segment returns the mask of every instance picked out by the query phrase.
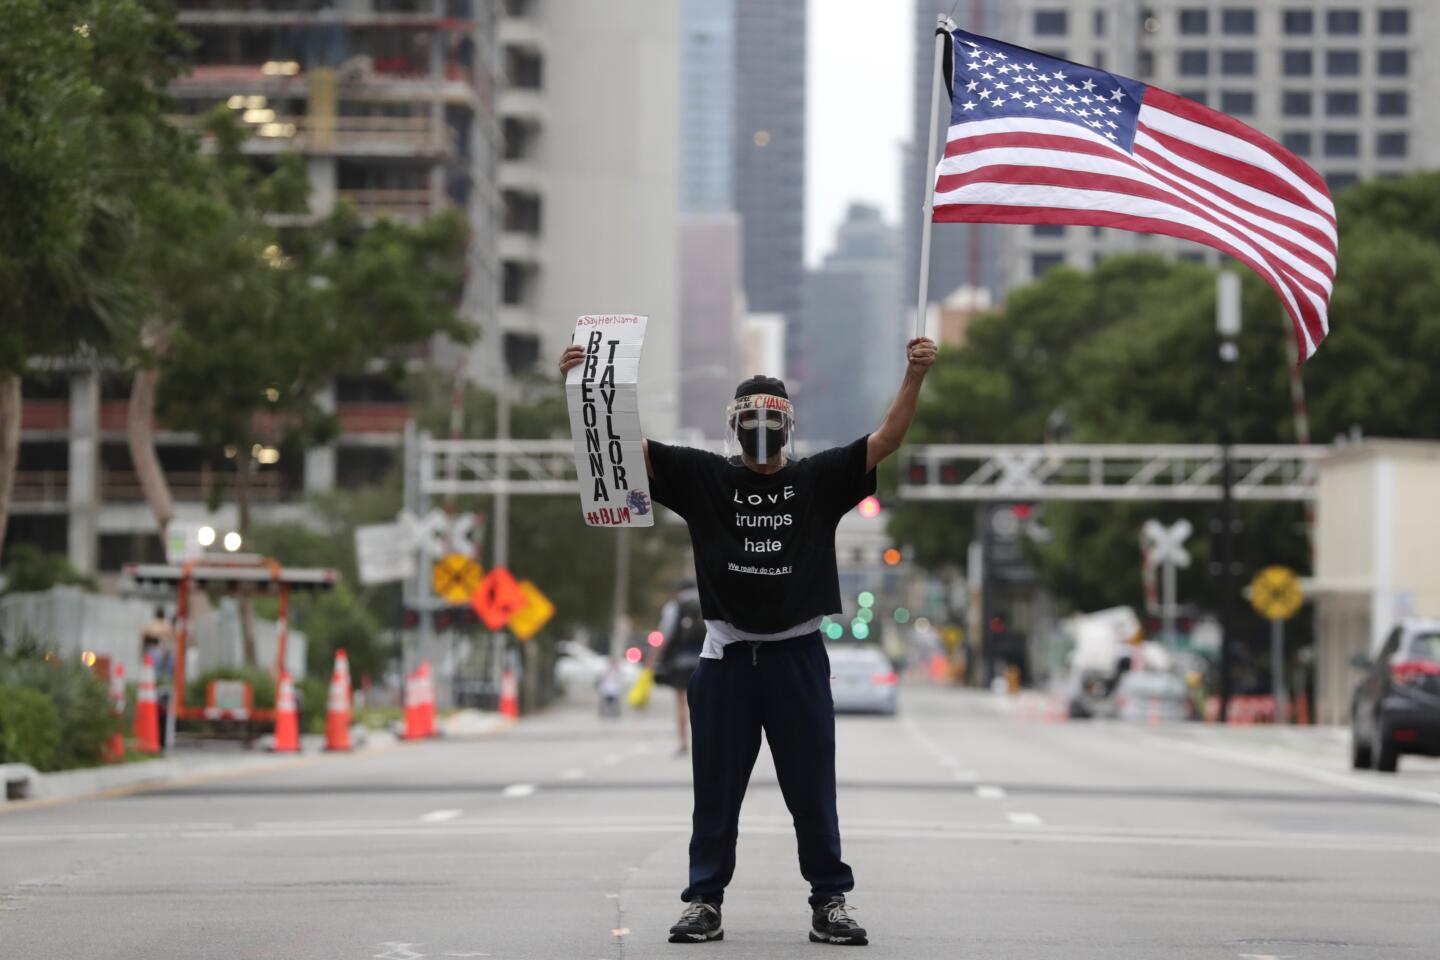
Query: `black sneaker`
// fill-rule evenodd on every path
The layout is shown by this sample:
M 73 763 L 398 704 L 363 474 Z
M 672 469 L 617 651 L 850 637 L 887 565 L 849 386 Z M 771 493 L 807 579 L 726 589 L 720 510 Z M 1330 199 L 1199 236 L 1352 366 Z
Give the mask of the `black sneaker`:
M 720 906 L 696 900 L 688 904 L 677 923 L 670 928 L 669 943 L 694 943 L 723 940 L 723 935 Z
M 845 945 L 867 945 L 868 941 L 866 931 L 848 914 L 849 908 L 843 898 L 837 898 L 813 908 L 812 919 L 812 928 L 808 936 L 811 942 Z

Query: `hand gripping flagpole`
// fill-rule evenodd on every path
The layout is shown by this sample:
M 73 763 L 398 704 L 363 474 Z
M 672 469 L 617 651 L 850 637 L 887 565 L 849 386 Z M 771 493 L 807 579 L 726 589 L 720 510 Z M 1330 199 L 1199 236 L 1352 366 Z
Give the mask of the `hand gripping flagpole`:
M 949 101 L 949 81 L 943 74 L 946 44 L 955 25 L 948 15 L 937 16 L 932 77 L 932 103 L 928 114 L 929 126 L 928 147 L 923 168 L 925 172 L 925 191 L 919 269 L 918 305 L 915 326 L 915 337 L 924 336 L 928 303 L 931 237 L 933 217 L 936 155 L 939 137 L 936 117 L 943 89 Z

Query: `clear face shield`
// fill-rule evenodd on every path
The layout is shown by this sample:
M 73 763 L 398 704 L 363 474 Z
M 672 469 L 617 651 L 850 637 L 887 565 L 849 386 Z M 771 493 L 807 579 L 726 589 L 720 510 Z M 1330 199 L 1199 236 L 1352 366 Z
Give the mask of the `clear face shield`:
M 767 464 L 778 461 L 782 457 L 791 460 L 795 459 L 794 441 L 795 427 L 794 408 L 788 399 L 766 394 L 756 394 L 737 398 L 728 405 L 726 411 L 726 456 L 733 457 L 743 453 L 758 463 Z

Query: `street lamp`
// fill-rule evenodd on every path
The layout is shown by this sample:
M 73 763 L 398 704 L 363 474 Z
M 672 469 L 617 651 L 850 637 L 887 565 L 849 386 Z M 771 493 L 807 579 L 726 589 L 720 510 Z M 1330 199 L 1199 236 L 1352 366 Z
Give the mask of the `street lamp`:
M 1234 365 L 1238 357 L 1237 339 L 1241 328 L 1239 275 L 1230 271 L 1222 271 L 1217 278 L 1216 328 L 1220 338 L 1219 357 L 1221 364 L 1221 412 L 1220 416 L 1221 474 L 1222 495 L 1220 516 L 1221 592 L 1221 631 L 1219 673 L 1219 722 L 1226 722 L 1232 682 L 1231 675 L 1232 646 L 1235 632 L 1234 599 L 1237 589 L 1234 574 L 1235 563 L 1232 444 L 1232 421 L 1234 402 Z

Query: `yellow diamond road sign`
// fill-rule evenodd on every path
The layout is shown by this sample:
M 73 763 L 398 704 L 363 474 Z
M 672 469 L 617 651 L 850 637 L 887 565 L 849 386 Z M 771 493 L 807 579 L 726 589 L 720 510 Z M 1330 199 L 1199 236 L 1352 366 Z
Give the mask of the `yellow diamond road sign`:
M 483 578 L 483 571 L 480 565 L 473 560 L 459 553 L 445 554 L 432 568 L 432 586 L 435 593 L 450 603 L 457 604 L 467 603 Z
M 555 606 L 531 581 L 523 580 L 517 585 L 526 598 L 526 604 L 513 614 L 508 625 L 509 630 L 521 641 L 529 640 L 555 613 Z
M 1261 616 L 1271 620 L 1288 620 L 1298 611 L 1303 601 L 1303 595 L 1298 578 L 1292 570 L 1278 566 L 1270 566 L 1259 571 L 1251 582 L 1251 601 L 1254 608 Z

